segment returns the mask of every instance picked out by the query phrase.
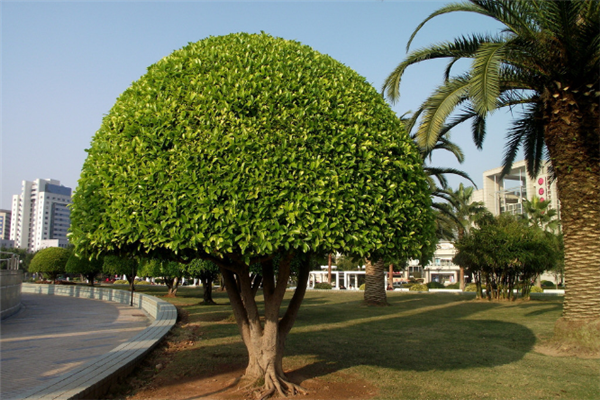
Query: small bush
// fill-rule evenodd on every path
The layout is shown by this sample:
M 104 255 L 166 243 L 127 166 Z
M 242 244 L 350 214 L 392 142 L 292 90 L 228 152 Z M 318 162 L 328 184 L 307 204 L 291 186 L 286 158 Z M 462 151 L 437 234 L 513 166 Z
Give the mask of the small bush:
M 477 285 L 473 283 L 471 283 L 465 287 L 464 292 L 476 292 L 477 288 Z
M 115 279 L 114 284 L 128 284 L 128 281 L 126 280 L 116 280 Z
M 364 291 L 365 289 L 365 284 L 363 284 L 359 287 L 359 291 L 360 290 Z
M 321 283 L 316 283 L 314 287 L 316 289 L 332 289 L 332 285 L 328 283 L 323 282 Z
M 409 289 L 409 291 L 418 291 L 420 292 L 425 291 L 429 291 L 429 289 L 427 285 L 421 284 L 413 284 Z
M 543 289 L 537 286 L 532 286 L 530 290 L 530 293 L 543 293 Z
M 458 283 L 453 283 L 455 284 L 451 284 L 447 286 L 446 285 L 446 289 L 460 289 L 460 284 Z
M 427 284 L 426 286 L 430 289 L 444 289 L 445 287 L 443 284 L 438 282 L 433 281 L 428 283 Z
M 151 282 L 143 281 L 136 281 L 136 283 L 134 284 L 139 285 L 151 285 Z
M 406 283 L 405 282 L 402 286 L 402 288 L 409 289 L 411 288 L 409 287 L 411 287 L 416 283 L 410 282 Z
M 551 281 L 543 280 L 541 283 L 542 288 L 553 289 L 557 288 L 556 287 L 556 285 L 552 282 Z

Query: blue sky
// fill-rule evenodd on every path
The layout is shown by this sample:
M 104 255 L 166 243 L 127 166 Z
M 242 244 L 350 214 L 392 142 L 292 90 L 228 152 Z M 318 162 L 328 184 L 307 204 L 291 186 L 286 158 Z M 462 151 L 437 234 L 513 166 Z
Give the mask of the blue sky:
M 121 92 L 145 73 L 147 67 L 190 42 L 235 32 L 265 32 L 271 35 L 299 41 L 342 62 L 362 75 L 379 90 L 385 78 L 405 56 L 406 41 L 417 25 L 433 11 L 448 3 L 436 1 L 224 2 L 139 2 L 135 1 L 95 2 L 80 1 L 64 2 L 27 2 L 2 0 L 1 7 L 1 104 L 1 208 L 10 209 L 11 195 L 20 193 L 21 181 L 52 177 L 74 190 L 93 135 Z M 435 155 L 432 164 L 464 169 L 480 187 L 483 171 L 500 166 L 509 116 L 505 114 L 491 118 L 483 151 L 477 150 L 472 142 L 468 126 L 455 130 L 451 137 L 466 153 L 466 161 L 461 165 L 442 153 Z M 413 49 L 472 32 L 496 32 L 499 26 L 485 17 L 461 13 L 438 17 L 423 28 L 412 45 Z M 392 107 L 400 115 L 410 110 L 415 110 L 432 90 L 441 83 L 445 63 L 436 61 L 409 68 L 401 86 L 401 100 Z M 457 178 L 449 180 L 454 187 L 464 180 Z

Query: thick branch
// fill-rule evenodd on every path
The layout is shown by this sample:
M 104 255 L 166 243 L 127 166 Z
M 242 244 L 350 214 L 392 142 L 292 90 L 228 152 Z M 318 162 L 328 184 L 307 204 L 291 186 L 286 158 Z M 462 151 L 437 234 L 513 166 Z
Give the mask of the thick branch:
M 297 287 L 291 300 L 288 306 L 288 308 L 284 316 L 279 323 L 279 330 L 281 338 L 285 338 L 291 329 L 292 328 L 305 295 L 308 279 L 310 267 L 310 258 L 306 262 L 301 265 L 298 277 Z
M 227 288 L 227 292 L 234 314 L 237 323 L 240 330 L 240 332 L 245 343 L 250 343 L 249 319 L 237 285 L 235 281 L 234 274 L 229 270 L 224 268 L 220 268 L 221 273 Z

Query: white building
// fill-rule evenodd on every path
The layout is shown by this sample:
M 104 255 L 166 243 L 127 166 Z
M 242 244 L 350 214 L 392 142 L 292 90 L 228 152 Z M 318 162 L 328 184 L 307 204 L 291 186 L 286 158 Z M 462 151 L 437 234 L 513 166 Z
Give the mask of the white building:
M 9 240 L 10 236 L 11 215 L 11 211 L 2 209 L 1 211 L 0 209 L 0 240 Z
M 501 179 L 502 166 L 483 173 L 483 188 L 473 192 L 472 201 L 482 201 L 487 209 L 494 215 L 498 215 L 506 212 L 514 214 L 523 214 L 523 209 L 522 205 L 524 200 L 531 200 L 534 195 L 543 200 L 550 200 L 549 208 L 556 209 L 560 216 L 560 213 L 556 181 L 550 181 L 550 175 L 548 171 L 549 163 L 544 163 L 538 175 L 534 179 L 530 178 L 526 170 L 525 160 L 513 163 L 511 171 Z
M 47 179 L 38 179 L 34 181 L 22 181 L 22 194 L 13 196 L 12 205 L 12 217 L 10 233 L 10 239 L 14 241 L 16 247 L 35 251 L 47 247 L 64 247 L 68 246 L 67 234 L 70 224 L 70 211 L 68 207 L 71 202 L 71 188 L 60 185 L 59 180 Z

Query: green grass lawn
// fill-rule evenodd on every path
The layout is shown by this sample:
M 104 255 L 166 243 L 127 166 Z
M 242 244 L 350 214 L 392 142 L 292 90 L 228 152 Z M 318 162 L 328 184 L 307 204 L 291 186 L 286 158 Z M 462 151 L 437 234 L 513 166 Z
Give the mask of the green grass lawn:
M 555 321 L 561 316 L 562 297 L 552 297 L 525 302 L 503 303 L 476 301 L 469 295 L 434 293 L 388 293 L 389 307 L 368 307 L 363 304 L 363 292 L 345 292 L 309 291 L 287 341 L 284 368 L 292 370 L 300 369 L 304 376 L 327 381 L 349 374 L 368 381 L 378 389 L 378 399 L 600 399 L 600 360 L 569 357 L 553 357 L 537 352 L 535 347 L 551 337 Z M 182 288 L 175 299 L 167 299 L 188 313 L 187 323 L 174 329 L 174 336 L 194 338 L 192 346 L 176 352 L 168 368 L 161 372 L 167 380 L 212 373 L 226 365 L 245 364 L 246 354 L 224 292 L 214 292 L 218 306 L 202 306 L 202 289 Z M 166 293 L 164 288 L 138 286 L 139 291 L 157 295 Z

